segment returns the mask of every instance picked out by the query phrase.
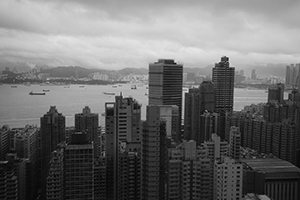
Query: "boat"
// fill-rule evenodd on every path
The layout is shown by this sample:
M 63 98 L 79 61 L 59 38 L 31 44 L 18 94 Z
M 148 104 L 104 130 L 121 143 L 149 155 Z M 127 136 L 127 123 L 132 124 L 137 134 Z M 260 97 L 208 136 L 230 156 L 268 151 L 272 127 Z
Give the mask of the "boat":
M 16 85 L 12 85 L 11 88 L 17 88 L 17 86 Z
M 148 93 L 145 93 L 145 96 L 148 96 Z
M 48 89 L 43 89 L 43 92 L 50 92 L 50 90 Z
M 111 87 L 116 88 L 117 88 L 117 85 L 114 85 Z
M 100 114 L 102 115 L 100 116 L 105 116 L 105 112 L 104 112 Z
M 115 93 L 111 92 L 103 92 L 103 94 L 108 95 L 115 95 Z
M 64 88 L 70 88 L 70 86 L 64 86 Z
M 137 89 L 136 85 L 131 85 L 131 89 Z
M 86 86 L 83 85 L 78 86 L 82 88 Z
M 32 91 L 28 94 L 33 95 L 45 95 L 47 93 L 43 92 L 32 92 Z

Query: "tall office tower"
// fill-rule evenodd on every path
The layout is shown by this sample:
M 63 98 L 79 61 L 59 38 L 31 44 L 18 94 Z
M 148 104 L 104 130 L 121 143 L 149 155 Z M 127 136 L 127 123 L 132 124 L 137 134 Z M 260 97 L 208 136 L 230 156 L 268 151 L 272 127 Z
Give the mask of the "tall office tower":
M 182 110 L 182 99 L 183 69 L 183 65 L 175 63 L 174 60 L 166 59 L 159 59 L 158 62 L 152 63 L 149 64 L 149 96 L 148 94 L 149 101 L 148 105 L 174 105 L 178 106 L 179 112 L 178 127 L 181 128 Z M 180 137 L 182 133 L 177 133 Z
M 7 200 L 17 200 L 18 198 L 18 179 L 15 172 L 13 164 L 12 164 L 7 161 L 0 161 L 0 178 L 1 182 L 0 187 L 0 199 Z
M 48 200 L 63 200 L 64 198 L 64 152 L 65 144 L 61 143 L 57 149 L 52 152 L 52 158 L 50 162 L 50 167 L 49 172 L 47 177 L 46 198 Z
M 4 125 L 0 130 L 0 161 L 5 160 L 6 156 L 7 152 L 8 154 L 10 143 L 10 130 L 8 126 L 9 125 Z
M 199 90 L 200 88 L 201 99 L 200 114 L 204 114 L 202 113 L 206 111 L 210 112 L 213 112 L 215 108 L 215 91 L 213 83 L 210 81 L 203 81 L 200 85 Z
M 200 114 L 201 98 L 200 89 L 198 88 L 191 88 L 188 93 L 185 93 L 185 97 L 184 122 L 184 138 L 187 140 L 193 140 L 197 141 L 197 137 L 199 133 L 200 123 L 199 125 L 200 119 L 201 112 Z
M 243 159 L 242 161 L 244 165 L 243 178 L 243 194 L 251 193 L 260 194 L 264 194 L 268 196 L 273 200 L 281 200 L 285 199 L 294 200 L 298 200 L 300 196 L 299 192 L 300 178 L 300 169 L 288 162 L 277 158 L 267 158 L 261 159 L 257 158 L 255 159 Z
M 227 111 L 232 112 L 233 108 L 234 90 L 234 78 L 235 68 L 233 67 L 229 67 L 229 58 L 225 56 L 221 57 L 221 62 L 215 64 L 215 67 L 213 68 L 212 75 L 212 81 L 214 85 L 215 89 L 215 110 L 218 111 Z
M 281 104 L 283 103 L 284 97 L 284 84 L 280 83 L 279 84 L 275 84 L 270 86 L 269 88 L 268 95 L 268 102 L 272 101 L 276 101 Z
M 83 110 L 82 113 L 75 114 L 75 131 L 78 132 L 82 132 L 86 133 L 89 141 L 92 142 L 93 142 L 94 148 L 94 154 L 97 159 L 100 155 L 100 145 L 99 143 L 100 141 L 98 137 L 98 129 L 99 123 L 98 114 L 93 113 L 92 114 L 90 109 L 87 105 Z
M 65 200 L 72 199 L 77 199 L 94 200 L 94 163 L 93 146 L 87 139 L 87 135 L 82 133 L 76 133 L 71 136 L 71 141 L 66 147 L 64 153 L 64 188 L 65 186 L 64 198 Z
M 165 122 L 160 120 L 160 110 L 159 106 L 148 105 L 147 107 L 146 120 L 143 124 L 142 142 L 141 159 L 142 157 L 141 166 L 141 200 L 154 199 L 165 199 L 166 170 L 167 162 L 167 154 L 166 133 Z
M 230 135 L 229 148 L 230 146 L 229 153 L 229 157 L 233 158 L 234 159 L 235 159 L 238 163 L 240 159 L 240 155 L 241 139 L 241 133 L 238 127 L 232 126 L 230 129 Z
M 46 179 L 48 175 L 48 171 L 50 166 L 51 154 L 56 148 L 59 143 L 65 140 L 65 118 L 62 114 L 58 112 L 55 106 L 51 106 L 48 112 L 42 117 L 40 119 L 41 129 L 40 127 L 41 149 L 41 179 L 42 199 L 46 199 Z
M 285 83 L 287 86 L 291 85 L 291 81 L 292 83 L 291 78 L 291 67 L 290 66 L 286 66 L 286 74 Z
M 106 165 L 106 189 L 107 199 L 117 199 L 123 198 L 117 195 L 121 194 L 125 197 L 129 190 L 121 191 L 125 187 L 118 186 L 122 181 L 123 176 L 119 175 L 119 172 L 123 170 L 122 167 L 123 167 L 120 163 L 120 154 L 128 154 L 128 152 L 136 152 L 140 153 L 141 131 L 141 105 L 135 100 L 131 98 L 124 98 L 121 96 L 116 96 L 115 102 L 105 103 L 106 115 L 105 121 L 106 131 L 106 149 L 105 153 Z M 138 186 L 135 191 L 139 191 Z
M 215 133 L 219 134 L 220 132 L 220 114 L 218 113 L 214 113 L 204 112 L 200 117 L 200 131 L 196 134 L 198 134 L 196 138 L 197 145 L 199 145 L 204 142 L 210 140 L 213 133 Z
M 39 176 L 38 171 L 39 162 L 38 153 L 39 133 L 39 129 L 35 126 L 26 125 L 24 129 L 22 129 L 14 135 L 15 139 L 15 150 L 19 158 L 24 158 L 28 159 L 28 163 L 27 164 L 29 168 L 30 177 L 30 181 L 25 184 L 29 186 L 30 191 L 26 192 L 26 196 L 30 199 L 35 199 L 37 194 L 38 181 L 37 180 Z
M 235 160 L 228 157 L 223 157 L 219 159 L 218 158 L 215 162 L 214 171 L 214 199 L 217 200 L 229 199 L 242 200 L 243 172 L 243 165 L 240 163 L 235 161 Z
M 252 80 L 256 80 L 257 78 L 256 73 L 254 68 L 251 72 L 251 78 Z

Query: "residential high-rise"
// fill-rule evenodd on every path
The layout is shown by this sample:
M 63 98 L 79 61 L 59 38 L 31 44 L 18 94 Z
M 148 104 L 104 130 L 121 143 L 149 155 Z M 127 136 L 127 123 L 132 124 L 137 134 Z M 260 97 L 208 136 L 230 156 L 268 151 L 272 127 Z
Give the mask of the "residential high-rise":
M 128 184 L 123 178 L 127 178 L 118 173 L 124 172 L 127 165 L 121 165 L 121 161 L 127 160 L 123 157 L 131 156 L 130 152 L 135 152 L 140 154 L 141 142 L 141 105 L 137 101 L 132 98 L 124 98 L 121 96 L 115 96 L 115 102 L 105 103 L 106 114 L 105 122 L 106 132 L 106 139 L 105 137 L 106 145 L 105 157 L 106 161 L 106 199 L 126 199 L 128 190 L 121 183 Z M 136 191 L 140 191 L 138 184 L 135 188 Z M 132 165 L 127 166 L 132 168 Z M 134 165 L 138 167 L 140 165 Z
M 47 178 L 46 197 L 47 200 L 63 200 L 64 198 L 64 152 L 65 144 L 61 143 L 57 149 L 52 152 L 52 158 L 50 162 L 50 166 L 49 171 Z
M 229 157 L 236 160 L 238 163 L 240 159 L 240 155 L 241 139 L 241 135 L 240 131 L 238 127 L 233 126 L 230 128 L 230 132 L 229 149 Z
M 234 98 L 234 84 L 235 68 L 229 66 L 229 58 L 225 56 L 222 56 L 220 62 L 215 64 L 215 67 L 213 68 L 212 75 L 212 81 L 214 85 L 215 91 L 215 110 L 218 112 L 223 111 L 227 111 L 232 112 L 233 108 Z
M 4 161 L 7 153 L 8 153 L 10 144 L 10 128 L 6 125 L 4 125 L 0 130 L 0 161 Z
M 254 68 L 251 72 L 251 78 L 252 80 L 256 80 L 257 78 L 256 73 Z
M 55 106 L 51 106 L 48 112 L 42 117 L 40 119 L 41 129 L 40 127 L 41 149 L 41 183 L 42 195 L 42 199 L 46 199 L 46 179 L 48 175 L 48 171 L 50 166 L 50 161 L 52 157 L 51 154 L 55 149 L 56 151 L 57 144 L 65 140 L 65 118 L 62 114 L 58 112 Z
M 24 129 L 19 130 L 14 136 L 15 150 L 18 157 L 24 159 L 28 159 L 26 165 L 28 166 L 28 170 L 30 175 L 30 179 L 27 180 L 26 185 L 28 185 L 28 191 L 26 192 L 26 196 L 30 199 L 35 199 L 37 194 L 38 181 L 37 181 L 39 176 L 38 172 L 39 160 L 38 156 L 39 140 L 39 129 L 35 126 L 30 125 L 26 125 Z
M 141 200 L 155 199 L 157 200 L 161 199 L 165 199 L 165 191 L 167 163 L 167 155 L 166 132 L 166 123 L 160 119 L 160 106 L 147 105 L 146 121 L 143 124 L 142 142 L 141 157 Z
M 220 115 L 219 113 L 215 113 L 205 112 L 200 117 L 200 130 L 197 134 L 197 145 L 199 145 L 202 143 L 211 139 L 213 133 L 220 134 Z
M 64 153 L 64 199 L 66 200 L 71 199 L 69 200 L 77 199 L 94 200 L 94 163 L 93 146 L 87 139 L 87 135 L 83 133 L 76 133 L 71 136 L 71 141 L 66 147 Z
M 83 110 L 82 113 L 75 114 L 75 131 L 78 132 L 82 132 L 86 133 L 89 141 L 92 142 L 93 142 L 94 148 L 94 154 L 97 159 L 100 155 L 100 141 L 98 135 L 98 129 L 99 123 L 98 114 L 93 113 L 92 114 L 90 109 L 87 105 Z
M 148 105 L 174 105 L 178 106 L 179 114 L 178 125 L 179 129 L 181 127 L 182 111 L 182 97 L 183 75 L 183 65 L 175 63 L 174 60 L 166 59 L 159 59 L 158 62 L 152 63 L 149 64 L 149 96 L 148 94 L 149 101 Z M 182 133 L 177 133 L 180 137 Z
M 291 85 L 291 81 L 292 83 L 291 78 L 291 67 L 290 66 L 286 66 L 286 74 L 285 83 L 287 86 Z
M 0 161 L 0 178 L 1 182 L 0 187 L 0 199 L 7 200 L 17 200 L 18 198 L 18 178 L 17 178 L 13 164 L 12 164 L 7 161 Z
M 199 88 L 191 88 L 188 93 L 185 93 L 185 101 L 184 124 L 184 138 L 188 140 L 194 140 L 198 143 L 196 144 L 200 144 L 204 141 L 202 136 L 204 135 L 200 130 L 201 128 L 201 117 L 203 113 L 213 112 L 215 108 L 215 96 L 213 83 L 210 81 L 205 81 L 200 84 Z M 209 136 L 207 139 L 211 138 Z M 201 135 L 198 134 L 202 133 Z
M 214 171 L 214 200 L 233 199 L 238 200 L 242 200 L 243 175 L 243 166 L 242 164 L 237 162 L 233 159 L 228 157 L 223 157 L 219 159 L 218 158 L 215 162 Z

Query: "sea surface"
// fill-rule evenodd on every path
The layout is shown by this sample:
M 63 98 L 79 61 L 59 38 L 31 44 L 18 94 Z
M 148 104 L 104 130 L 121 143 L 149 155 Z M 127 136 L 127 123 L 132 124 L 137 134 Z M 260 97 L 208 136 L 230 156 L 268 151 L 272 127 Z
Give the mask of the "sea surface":
M 65 116 L 66 116 L 66 126 L 74 126 L 74 116 L 76 113 L 80 113 L 85 106 L 90 106 L 92 113 L 99 113 L 99 124 L 104 125 L 105 121 L 104 117 L 100 114 L 105 112 L 105 102 L 114 102 L 114 95 L 107 95 L 102 92 L 112 92 L 118 95 L 122 93 L 123 97 L 132 97 L 142 104 L 142 118 L 144 121 L 146 114 L 146 107 L 148 103 L 148 90 L 145 85 L 141 85 L 137 84 L 137 90 L 131 89 L 132 84 L 110 85 L 72 85 L 68 86 L 54 85 L 33 85 L 29 86 L 23 85 L 13 85 L 16 86 L 4 84 L 0 86 L 0 127 L 7 124 L 12 128 L 24 127 L 27 124 L 31 124 L 40 126 L 40 118 L 49 110 L 50 106 L 56 106 L 57 110 Z M 240 110 L 244 108 L 244 106 L 267 101 L 267 93 L 263 90 L 249 90 L 236 88 L 234 91 L 234 110 Z M 44 95 L 29 95 L 30 92 L 43 92 L 43 90 L 50 90 Z M 182 93 L 187 92 L 185 89 Z

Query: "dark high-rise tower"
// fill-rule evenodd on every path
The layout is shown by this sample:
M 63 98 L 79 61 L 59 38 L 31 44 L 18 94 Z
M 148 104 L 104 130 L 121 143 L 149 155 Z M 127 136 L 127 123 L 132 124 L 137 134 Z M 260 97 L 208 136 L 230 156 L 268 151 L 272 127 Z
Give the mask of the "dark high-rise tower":
M 212 75 L 212 81 L 214 85 L 215 91 L 215 109 L 217 112 L 224 111 L 228 111 L 232 112 L 233 108 L 234 92 L 234 84 L 235 68 L 233 67 L 229 67 L 229 58 L 225 56 L 222 56 L 220 62 L 215 64 L 215 67 L 213 68 Z
M 42 195 L 42 199 L 45 199 L 46 185 L 46 178 L 48 174 L 49 167 L 50 167 L 51 154 L 55 149 L 56 151 L 57 144 L 65 140 L 65 118 L 62 114 L 58 112 L 55 106 L 51 106 L 49 111 L 42 117 L 40 119 L 41 129 L 40 127 L 41 134 L 40 132 L 41 138 L 41 181 Z
M 200 114 L 202 114 L 206 111 L 211 112 L 213 112 L 215 108 L 215 93 L 214 84 L 210 81 L 203 81 L 200 85 L 199 90 L 200 88 L 201 99 Z
M 87 138 L 89 142 L 93 142 L 94 149 L 94 153 L 95 157 L 99 157 L 100 153 L 99 146 L 100 148 L 98 133 L 99 120 L 98 119 L 98 114 L 92 113 L 91 112 L 90 108 L 87 106 L 83 109 L 82 113 L 75 114 L 75 131 L 78 132 L 82 132 L 87 134 Z
M 197 141 L 197 134 L 199 134 L 200 117 L 201 113 L 200 112 L 201 98 L 200 89 L 198 88 L 191 88 L 188 93 L 185 93 L 185 103 L 184 122 L 184 138 L 187 140 L 193 140 Z
M 279 84 L 275 84 L 270 86 L 268 92 L 268 102 L 272 101 L 276 101 L 280 104 L 282 104 L 284 99 L 284 84 L 280 83 Z
M 178 106 L 179 114 L 179 127 L 181 127 L 182 103 L 182 93 L 183 65 L 175 63 L 174 60 L 166 59 L 159 59 L 158 62 L 152 63 L 149 64 L 149 105 L 174 105 Z

